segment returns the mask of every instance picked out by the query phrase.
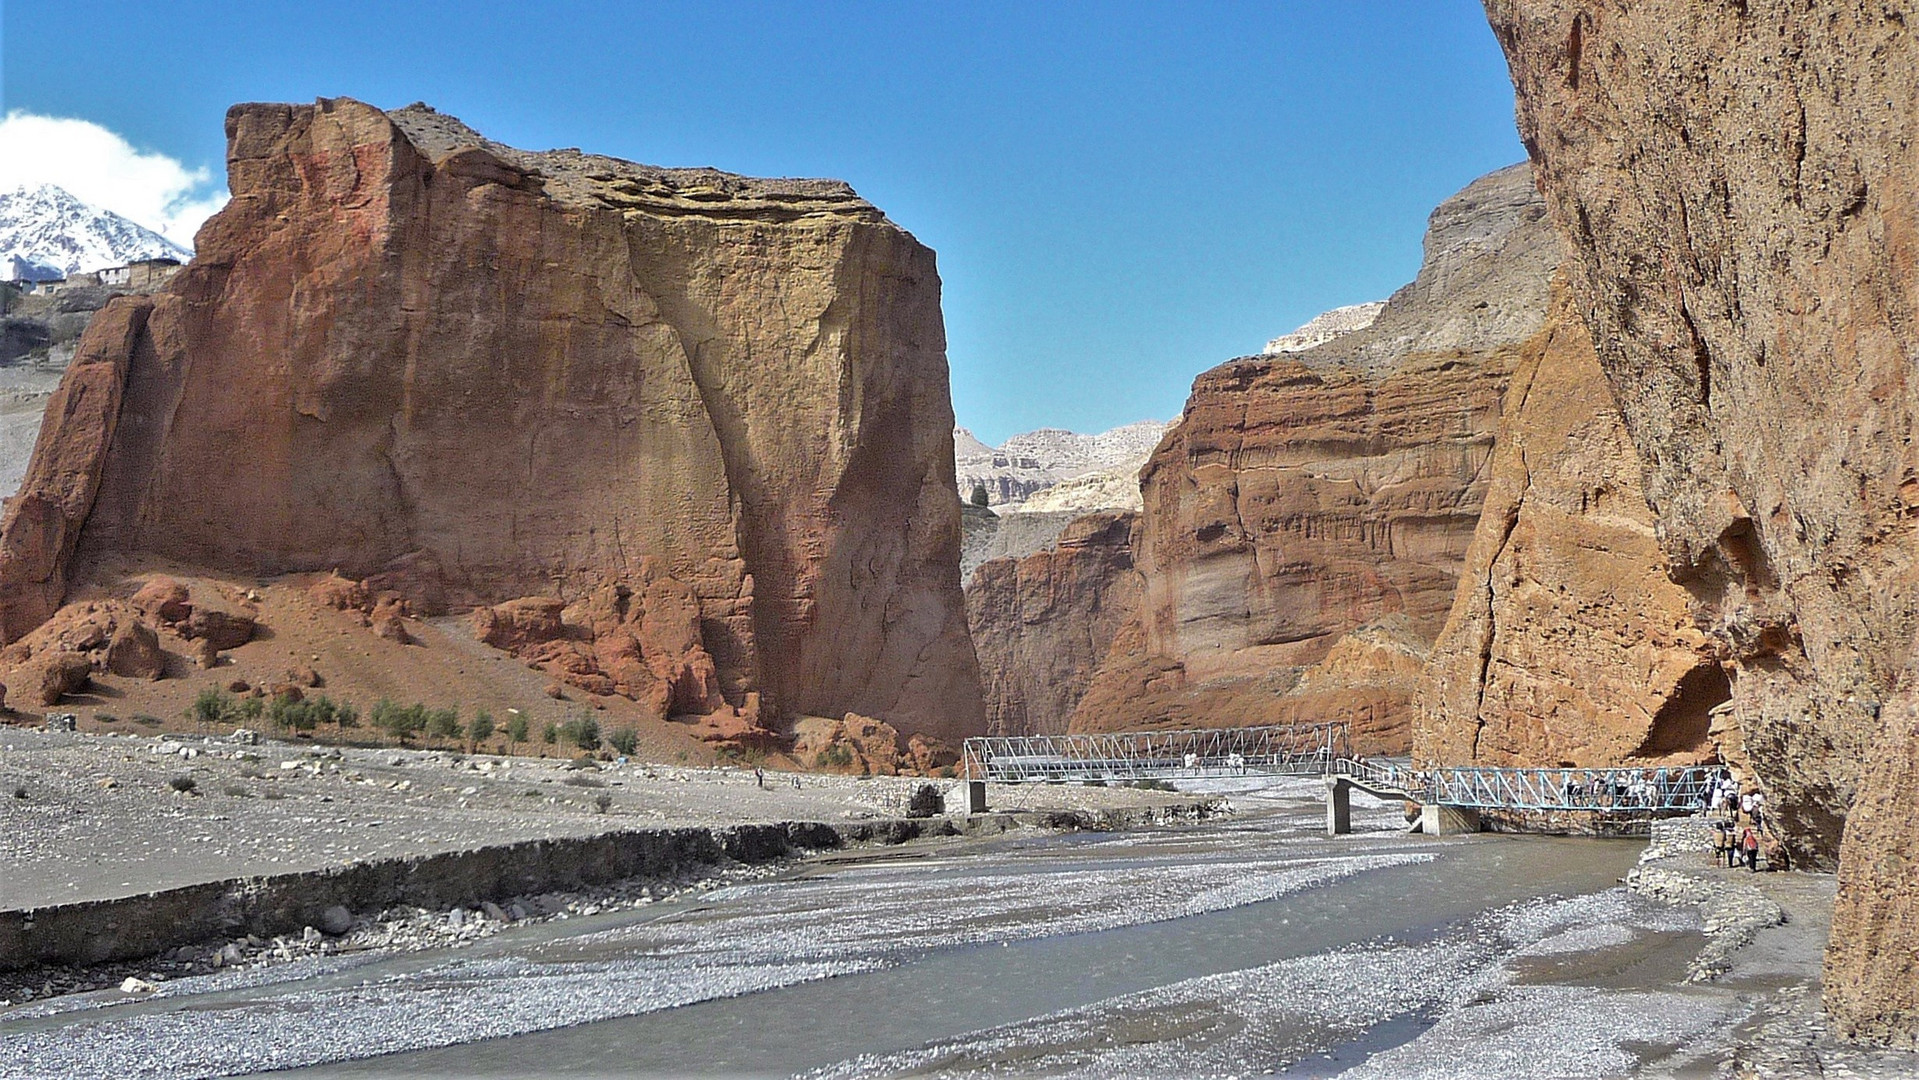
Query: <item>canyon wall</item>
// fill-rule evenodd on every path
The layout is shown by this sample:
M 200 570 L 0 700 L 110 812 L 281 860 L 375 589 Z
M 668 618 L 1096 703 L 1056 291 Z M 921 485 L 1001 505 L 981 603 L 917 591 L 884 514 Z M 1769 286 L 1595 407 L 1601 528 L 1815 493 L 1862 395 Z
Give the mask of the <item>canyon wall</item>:
M 988 731 L 997 734 L 1062 734 L 1099 666 L 1105 661 L 1120 627 L 1136 614 L 1142 583 L 1132 560 L 1137 514 L 1126 511 L 1103 511 L 1079 517 L 1064 530 L 1053 547 L 1025 556 L 992 559 L 976 569 L 966 588 L 969 622 L 981 669 Z
M 1198 377 L 1185 411 L 1140 473 L 1144 502 L 1137 562 L 1146 587 L 1141 607 L 1072 719 L 1080 731 L 1345 718 L 1368 749 L 1406 749 L 1418 664 L 1446 617 L 1486 489 L 1486 469 L 1506 385 L 1523 343 L 1545 319 L 1548 280 L 1562 253 L 1525 165 L 1484 176 L 1433 213 L 1420 275 L 1388 302 L 1371 325 L 1308 350 L 1233 360 Z M 1335 654 L 1342 637 L 1365 632 Z
M 238 105 L 227 118 L 231 203 L 201 230 L 196 260 L 156 296 L 117 300 L 97 319 L 48 411 L 27 477 L 0 530 L 0 636 L 21 638 L 101 567 L 157 558 L 247 577 L 334 569 L 432 614 L 519 599 L 598 604 L 608 626 L 622 623 L 633 594 L 689 595 L 725 706 L 772 717 L 860 712 L 914 732 L 960 737 L 980 727 L 979 683 L 959 586 L 951 411 L 934 254 L 841 182 L 750 179 L 707 170 L 663 170 L 572 151 L 528 153 L 501 146 L 420 105 L 390 113 L 339 98 L 310 106 Z
M 1731 691 L 1707 636 L 1694 625 L 1688 593 L 1668 579 L 1633 451 L 1585 325 L 1558 287 L 1546 327 L 1523 347 L 1498 431 L 1484 506 L 1447 623 L 1422 674 L 1414 731 L 1414 757 L 1422 763 L 1600 767 L 1624 762 L 1673 763 L 1711 759 L 1715 749 L 1711 722 Z
M 1487 10 L 1518 89 L 1518 122 L 1558 225 L 1570 243 L 1569 281 L 1638 452 L 1664 551 L 1731 672 L 1732 718 L 1791 849 L 1805 865 L 1839 867 L 1839 893 L 1827 958 L 1826 1002 L 1840 1034 L 1908 1045 L 1919 1043 L 1919 857 L 1910 804 L 1919 775 L 1919 713 L 1912 696 L 1919 474 L 1912 367 L 1919 352 L 1919 142 L 1919 11 L 1910 3 L 1653 0 L 1632 4 L 1564 0 L 1487 0 Z

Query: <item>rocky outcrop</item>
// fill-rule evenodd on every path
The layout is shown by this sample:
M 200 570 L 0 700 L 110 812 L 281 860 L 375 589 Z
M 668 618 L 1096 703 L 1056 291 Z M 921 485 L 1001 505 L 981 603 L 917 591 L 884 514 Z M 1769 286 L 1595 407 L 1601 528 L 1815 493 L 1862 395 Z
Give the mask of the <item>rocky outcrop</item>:
M 707 170 L 662 170 L 566 150 L 534 155 L 497 144 L 420 105 L 390 113 L 341 98 L 309 106 L 239 105 L 228 116 L 231 203 L 201 230 L 196 260 L 155 296 L 115 300 L 94 322 L 48 412 L 27 478 L 0 531 L 0 633 L 12 641 L 47 619 L 75 583 L 112 558 L 155 557 L 248 577 L 335 570 L 426 615 L 538 596 L 571 603 L 640 581 L 644 561 L 696 599 L 698 636 L 726 706 L 744 708 L 755 693 L 772 716 L 859 711 L 913 731 L 966 735 L 979 727 L 977 676 L 960 597 L 950 409 L 934 254 L 837 181 L 756 181 Z
M 1139 617 L 1089 692 L 1075 725 L 1108 730 L 1171 725 L 1265 722 L 1290 711 L 1281 699 L 1351 631 L 1397 616 L 1421 655 L 1443 624 L 1485 492 L 1485 471 L 1507 381 L 1523 343 L 1544 321 L 1548 277 L 1562 254 L 1525 167 L 1517 166 L 1482 178 L 1434 211 L 1420 276 L 1392 298 L 1371 325 L 1307 351 L 1239 359 L 1200 375 L 1182 417 L 1140 473 L 1145 506 L 1137 562 L 1146 586 Z M 1348 688 L 1385 715 L 1369 715 L 1365 725 L 1381 737 L 1372 750 L 1407 747 L 1412 682 L 1396 662 L 1379 671 L 1387 686 Z
M 1487 0 L 1519 94 L 1518 119 L 1558 225 L 1571 242 L 1570 283 L 1645 469 L 1645 487 L 1671 567 L 1732 670 L 1732 717 L 1797 863 L 1838 867 L 1840 882 L 1824 984 L 1836 1031 L 1910 1045 L 1919 1040 L 1919 853 L 1910 811 L 1918 750 L 1913 643 L 1919 623 L 1919 475 L 1912 359 L 1919 354 L 1919 190 L 1919 47 L 1912 4 L 1839 0 L 1810 7 L 1770 0 L 1708 6 L 1686 0 L 1597 5 L 1570 0 Z
M 985 563 L 976 570 L 966 590 L 970 628 L 983 674 L 988 732 L 1008 734 L 1062 734 L 1099 666 L 1106 658 L 1120 625 L 1135 615 L 1142 586 L 1131 555 L 1137 515 L 1127 512 L 1102 512 L 1078 518 L 1062 533 L 1056 546 L 1022 558 L 1002 558 Z
M 1416 713 L 1414 755 L 1417 761 L 1456 764 L 1601 766 L 1634 761 L 1690 761 L 1713 756 L 1712 719 L 1731 691 L 1707 638 L 1693 623 L 1689 594 L 1668 579 L 1639 477 L 1639 466 L 1583 322 L 1562 294 L 1556 298 L 1547 327 L 1526 344 L 1512 382 L 1497 439 L 1484 506 L 1447 623 L 1431 653 Z

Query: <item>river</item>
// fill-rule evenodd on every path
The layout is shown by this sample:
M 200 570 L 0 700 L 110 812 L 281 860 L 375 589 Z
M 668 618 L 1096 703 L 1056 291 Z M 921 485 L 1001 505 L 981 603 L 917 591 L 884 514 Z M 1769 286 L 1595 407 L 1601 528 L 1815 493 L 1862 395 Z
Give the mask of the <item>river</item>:
M 930 843 L 807 862 L 776 877 L 637 909 L 516 927 L 461 949 L 312 961 L 170 983 L 159 999 L 0 1021 L 0 1073 L 103 1077 L 225 1075 L 282 1067 L 301 1077 L 685 1076 L 690 1075 L 1295 1076 L 1612 1075 L 1679 1048 L 1723 1020 L 1723 1002 L 1674 989 L 1700 939 L 1697 914 L 1632 897 L 1616 886 L 1643 846 L 1639 842 L 1482 834 L 1438 839 L 1405 834 L 1393 808 L 1355 806 L 1356 834 L 1328 839 L 1310 786 L 1233 798 L 1241 813 L 1208 825 L 1112 834 L 1015 833 L 990 841 Z

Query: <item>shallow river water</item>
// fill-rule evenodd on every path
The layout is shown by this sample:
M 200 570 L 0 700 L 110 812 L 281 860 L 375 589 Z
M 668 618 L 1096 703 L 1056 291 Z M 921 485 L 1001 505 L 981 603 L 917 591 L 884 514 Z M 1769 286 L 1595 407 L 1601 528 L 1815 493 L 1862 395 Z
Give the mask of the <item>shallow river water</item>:
M 1010 1076 L 1608 1076 L 1667 1055 L 1723 1020 L 1723 1000 L 1673 989 L 1699 940 L 1696 914 L 1630 897 L 1616 885 L 1642 847 L 1635 842 L 1486 835 L 1438 839 L 1404 834 L 1392 809 L 1356 810 L 1356 835 L 1324 838 L 1322 809 L 1303 788 L 1286 797 L 1234 797 L 1242 813 L 1219 824 L 1118 834 L 1012 835 L 998 841 L 878 851 L 879 859 L 808 864 L 776 879 L 715 890 L 688 901 L 510 929 L 464 948 L 381 958 L 335 958 L 168 983 L 156 999 L 0 1020 L 0 1076 L 197 1076 L 289 1068 L 306 1077 L 623 1075 Z

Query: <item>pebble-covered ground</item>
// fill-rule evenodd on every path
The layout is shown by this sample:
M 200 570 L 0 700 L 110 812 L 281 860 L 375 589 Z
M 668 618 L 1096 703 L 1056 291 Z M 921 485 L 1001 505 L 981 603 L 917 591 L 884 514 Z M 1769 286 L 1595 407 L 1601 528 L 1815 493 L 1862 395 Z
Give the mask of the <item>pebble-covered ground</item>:
M 569 769 L 567 761 L 413 750 L 343 748 L 268 741 L 248 746 L 223 739 L 58 733 L 0 725 L 0 910 L 105 898 L 231 877 L 316 869 L 357 861 L 464 849 L 504 842 L 659 826 L 710 826 L 783 820 L 842 821 L 902 816 L 917 778 L 766 773 L 763 787 L 746 768 L 693 768 L 624 762 Z M 1098 810 L 1193 802 L 1191 797 L 1142 790 L 1069 786 L 992 788 L 993 809 Z

